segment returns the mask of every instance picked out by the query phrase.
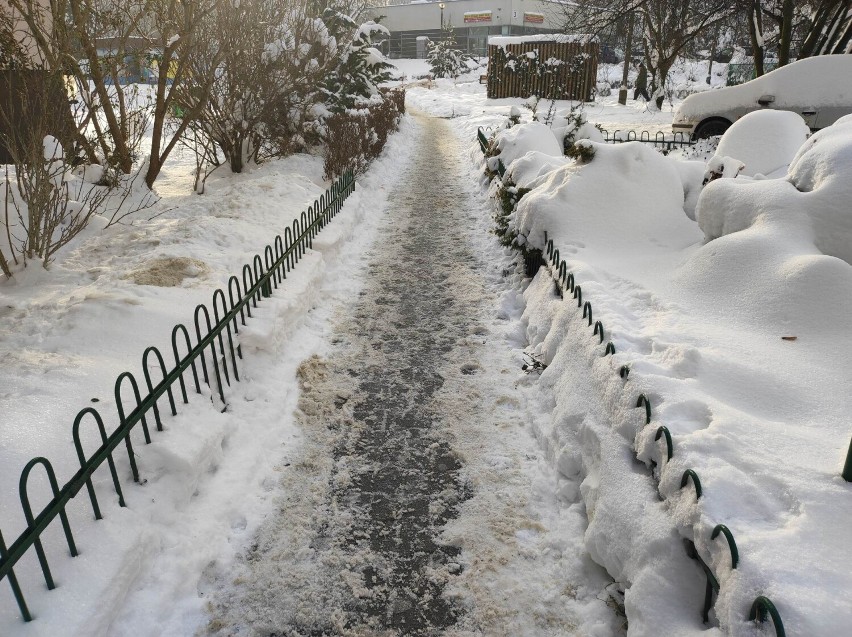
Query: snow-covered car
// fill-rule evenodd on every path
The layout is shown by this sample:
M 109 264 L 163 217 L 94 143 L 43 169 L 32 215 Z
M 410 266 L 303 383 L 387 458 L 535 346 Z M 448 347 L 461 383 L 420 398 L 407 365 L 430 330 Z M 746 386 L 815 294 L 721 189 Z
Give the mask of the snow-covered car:
M 806 58 L 782 67 L 744 84 L 690 95 L 679 105 L 674 114 L 672 126 L 673 131 L 688 134 L 695 138 L 703 138 L 722 134 L 734 122 L 746 114 L 759 109 L 789 110 L 800 114 L 812 131 L 824 128 L 843 116 L 852 113 L 852 55 L 841 54 Z

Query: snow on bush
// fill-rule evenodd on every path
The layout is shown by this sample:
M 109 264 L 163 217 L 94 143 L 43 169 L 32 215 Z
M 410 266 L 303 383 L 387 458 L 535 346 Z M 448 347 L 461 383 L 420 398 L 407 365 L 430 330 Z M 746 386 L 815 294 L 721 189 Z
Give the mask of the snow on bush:
M 530 151 L 537 151 L 544 154 L 556 157 L 563 157 L 563 151 L 557 138 L 551 128 L 540 122 L 535 121 L 514 126 L 506 130 L 498 132 L 496 139 L 496 146 L 503 164 L 507 167 L 514 161 Z
M 576 142 L 583 139 L 599 142 L 604 142 L 603 134 L 596 126 L 588 122 L 581 105 L 576 107 L 562 111 L 556 114 L 551 124 L 553 131 L 564 150 L 568 150 Z
M 508 168 L 507 175 L 518 187 L 527 189 L 535 187 L 537 180 L 551 172 L 570 163 L 570 159 L 560 156 L 556 156 L 538 151 L 529 151 L 512 162 Z
M 716 156 L 733 158 L 744 163 L 742 174 L 747 176 L 764 175 L 771 176 L 776 172 L 785 170 L 811 132 L 799 114 L 790 111 L 770 110 L 760 110 L 748 114 L 737 121 L 723 134 L 716 151 Z
M 654 248 L 640 238 L 649 234 L 664 237 L 670 234 L 671 230 L 691 223 L 683 213 L 684 189 L 682 179 L 672 160 L 663 156 L 652 148 L 637 142 L 611 145 L 588 142 L 595 148 L 595 160 L 581 166 L 573 162 L 551 172 L 539 181 L 539 186 L 522 199 L 518 207 L 516 222 L 518 232 L 527 236 L 528 241 L 539 248 L 545 247 L 544 232 L 554 233 L 561 229 L 570 234 L 572 228 L 582 226 L 585 236 L 612 246 L 613 251 L 605 257 L 623 259 L 628 255 Z M 612 188 L 614 174 L 618 176 L 618 188 Z M 621 227 L 621 232 L 612 233 L 613 223 Z
M 761 181 L 721 180 L 708 186 L 702 194 L 698 206 L 698 221 L 708 241 L 764 223 L 789 224 L 788 233 L 799 242 L 808 241 L 822 254 L 832 255 L 852 264 L 852 209 L 848 206 L 852 198 L 852 121 L 845 120 L 822 130 L 806 141 L 791 163 L 786 179 Z

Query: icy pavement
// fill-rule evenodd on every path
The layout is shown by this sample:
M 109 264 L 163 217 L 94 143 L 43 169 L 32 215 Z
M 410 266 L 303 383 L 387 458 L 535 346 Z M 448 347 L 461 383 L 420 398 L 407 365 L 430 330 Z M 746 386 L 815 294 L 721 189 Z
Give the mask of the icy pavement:
M 546 416 L 548 402 L 536 393 L 535 377 L 520 373 L 522 342 L 518 342 L 521 297 L 503 277 L 508 261 L 487 232 L 487 210 L 453 131 L 442 120 L 422 119 L 413 161 L 389 201 L 394 202 L 377 237 L 365 285 L 354 303 L 339 315 L 332 347 L 300 365 L 299 419 L 305 439 L 299 454 L 281 465 L 280 499 L 235 568 L 210 565 L 198 591 L 209 597 L 211 617 L 205 633 L 220 635 L 614 635 L 623 623 L 608 593 L 610 580 L 584 553 L 585 516 L 576 485 L 566 484 L 543 459 L 530 433 L 532 421 Z

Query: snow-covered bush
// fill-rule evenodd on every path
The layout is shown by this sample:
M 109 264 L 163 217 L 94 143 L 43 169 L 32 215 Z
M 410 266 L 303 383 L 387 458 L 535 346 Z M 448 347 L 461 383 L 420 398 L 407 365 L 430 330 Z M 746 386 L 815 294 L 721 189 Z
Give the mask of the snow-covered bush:
M 456 78 L 469 71 L 469 62 L 473 61 L 473 56 L 459 49 L 455 40 L 453 26 L 448 22 L 442 29 L 442 40 L 438 42 L 427 41 L 427 60 L 430 66 L 432 76 L 436 78 Z
M 784 171 L 810 134 L 810 130 L 800 115 L 795 112 L 765 109 L 749 113 L 734 123 L 722 136 L 716 151 L 716 156 L 731 157 L 743 163 L 742 175 L 753 176 L 759 174 L 769 176 L 778 171 Z
M 716 181 L 706 187 L 699 199 L 697 212 L 699 224 L 707 240 L 715 240 L 731 234 L 772 224 L 778 229 L 777 236 L 788 236 L 798 244 L 811 242 L 815 249 L 826 255 L 831 255 L 852 264 L 852 211 L 849 206 L 852 196 L 852 120 L 840 121 L 816 133 L 804 143 L 790 165 L 785 178 L 757 180 L 744 179 Z
M 515 229 L 537 247 L 544 247 L 544 232 L 566 231 L 575 226 L 582 226 L 586 237 L 594 237 L 604 245 L 611 240 L 613 220 L 618 219 L 624 237 L 649 235 L 668 236 L 672 227 L 693 223 L 682 213 L 685 194 L 682 177 L 676 167 L 676 161 L 662 155 L 647 145 L 635 142 L 614 145 L 585 142 L 595 148 L 595 160 L 585 165 L 570 161 L 540 176 L 532 186 L 532 191 L 521 200 L 512 221 Z M 611 258 L 621 259 L 640 250 L 646 250 L 647 246 L 627 244 L 612 247 Z M 612 175 L 619 175 L 618 188 L 612 188 Z M 678 211 L 677 215 L 660 215 L 659 210 Z
M 338 113 L 356 106 L 377 93 L 379 85 L 390 80 L 393 66 L 387 63 L 381 53 L 375 47 L 374 37 L 389 36 L 389 31 L 383 26 L 371 20 L 359 26 L 351 17 L 342 13 L 326 10 L 324 20 L 333 36 L 339 41 L 346 42 L 347 38 L 351 38 L 350 42 L 342 48 L 337 64 L 326 79 L 324 84 L 325 104 L 331 112 Z
M 520 124 L 509 129 L 498 132 L 495 138 L 496 142 L 496 148 L 499 152 L 499 156 L 504 165 L 508 168 L 512 162 L 530 151 L 535 151 L 554 156 L 562 156 L 563 152 L 553 130 L 544 124 L 536 121 Z
M 494 232 L 498 237 L 502 245 L 509 247 L 515 244 L 516 234 L 510 227 L 510 217 L 520 200 L 530 190 L 526 188 L 520 188 L 507 176 L 499 185 L 496 192 L 496 196 L 500 204 L 500 208 L 494 213 L 495 228 Z
M 600 130 L 594 125 L 587 121 L 582 102 L 568 110 L 560 112 L 553 118 L 552 129 L 557 138 L 561 142 L 565 156 L 578 157 L 583 157 L 584 153 L 588 155 L 588 145 L 582 149 L 574 149 L 575 144 L 581 140 L 589 140 L 603 143 L 604 139 Z

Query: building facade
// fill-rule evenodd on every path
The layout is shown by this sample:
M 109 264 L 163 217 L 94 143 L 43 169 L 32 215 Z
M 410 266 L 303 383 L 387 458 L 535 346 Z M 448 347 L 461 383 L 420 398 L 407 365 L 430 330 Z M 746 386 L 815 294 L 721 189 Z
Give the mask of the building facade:
M 421 58 L 426 56 L 425 38 L 436 41 L 443 39 L 442 26 L 452 25 L 456 41 L 461 49 L 478 56 L 487 56 L 487 38 L 492 35 L 524 35 L 559 32 L 561 4 L 542 0 L 453 0 L 442 2 L 415 2 L 378 7 L 369 10 L 372 18 L 381 18 L 381 23 L 391 31 L 390 39 L 384 46 L 386 55 L 392 58 Z

